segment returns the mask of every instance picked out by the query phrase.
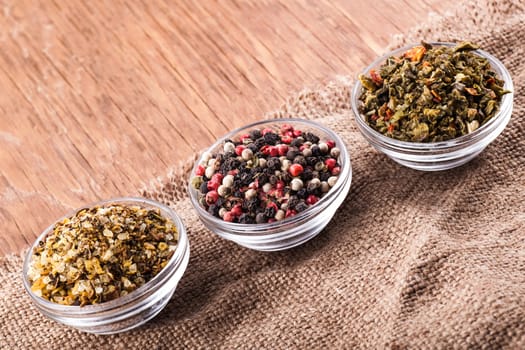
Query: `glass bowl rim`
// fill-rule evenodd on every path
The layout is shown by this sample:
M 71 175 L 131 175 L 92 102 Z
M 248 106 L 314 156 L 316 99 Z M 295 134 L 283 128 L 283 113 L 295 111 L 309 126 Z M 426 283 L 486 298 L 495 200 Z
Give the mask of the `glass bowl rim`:
M 357 74 L 354 86 L 351 92 L 351 107 L 355 118 L 359 126 L 379 141 L 390 146 L 404 150 L 423 151 L 434 151 L 445 150 L 471 142 L 477 142 L 485 136 L 484 133 L 504 118 L 507 111 L 513 104 L 514 90 L 513 82 L 510 74 L 501 61 L 491 54 L 482 49 L 478 49 L 471 51 L 479 56 L 487 59 L 492 67 L 504 82 L 504 88 L 511 91 L 502 97 L 497 114 L 486 123 L 471 133 L 448 140 L 436 142 L 413 142 L 397 140 L 384 135 L 370 127 L 364 120 L 362 113 L 358 110 L 359 100 L 362 85 L 359 79 L 359 75 L 364 75 L 368 74 L 370 70 L 377 67 L 387 59 L 416 46 L 420 46 L 422 43 L 412 43 L 390 51 L 377 58 L 364 69 Z M 455 47 L 458 43 L 451 42 L 429 42 L 428 44 L 435 46 Z

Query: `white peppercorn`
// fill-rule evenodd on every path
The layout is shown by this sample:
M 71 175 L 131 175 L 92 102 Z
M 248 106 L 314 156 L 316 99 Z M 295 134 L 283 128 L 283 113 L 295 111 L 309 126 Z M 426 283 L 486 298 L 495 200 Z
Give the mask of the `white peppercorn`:
M 336 176 L 332 176 L 328 178 L 327 182 L 330 187 L 332 187 L 336 184 L 338 177 Z
M 232 187 L 233 185 L 234 180 L 234 176 L 230 174 L 228 174 L 223 178 L 222 185 L 226 186 L 227 187 Z
M 257 194 L 257 191 L 254 189 L 248 189 L 245 193 L 245 198 L 248 199 L 254 198 Z
M 223 147 L 225 153 L 231 152 L 235 152 L 235 145 L 231 142 L 226 142 Z
M 340 149 L 336 147 L 335 147 L 331 149 L 330 153 L 331 157 L 336 158 L 338 158 L 340 154 Z
M 214 175 L 215 171 L 214 167 L 212 166 L 208 166 L 205 171 L 205 175 L 209 180 Z
M 227 197 L 231 192 L 231 188 L 227 186 L 223 185 L 222 185 L 218 187 L 217 192 L 221 197 Z
M 293 178 L 290 184 L 292 190 L 297 191 L 301 190 L 303 188 L 303 184 L 302 180 L 298 178 Z
M 285 217 L 285 211 L 281 209 L 280 209 L 276 212 L 275 219 L 278 221 L 280 221 L 284 219 Z
M 247 160 L 251 160 L 253 157 L 253 151 L 251 149 L 247 148 L 246 148 L 242 151 L 241 155 L 242 159 Z

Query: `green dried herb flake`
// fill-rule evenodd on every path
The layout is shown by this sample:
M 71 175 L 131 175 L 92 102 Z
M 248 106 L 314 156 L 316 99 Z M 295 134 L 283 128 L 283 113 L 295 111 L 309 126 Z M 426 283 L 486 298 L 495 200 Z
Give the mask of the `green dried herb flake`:
M 359 98 L 361 102 L 360 111 L 365 117 L 366 122 L 375 130 L 387 136 L 404 141 L 419 142 L 434 142 L 446 140 L 464 135 L 476 130 L 496 114 L 503 95 L 510 92 L 503 88 L 504 82 L 499 79 L 487 60 L 473 52 L 478 46 L 468 41 L 453 47 L 440 46 L 434 47 L 426 43 L 413 47 L 399 57 L 389 57 L 378 71 L 372 69 L 368 75 L 358 76 L 363 88 Z
M 53 302 L 65 305 L 85 305 L 105 302 L 127 294 L 148 282 L 164 268 L 176 249 L 178 238 L 176 226 L 170 219 L 163 217 L 157 209 L 148 209 L 137 206 L 127 206 L 114 204 L 105 207 L 97 206 L 80 210 L 74 216 L 67 218 L 56 224 L 48 236 L 44 238 L 34 250 L 28 274 L 32 290 L 35 294 Z

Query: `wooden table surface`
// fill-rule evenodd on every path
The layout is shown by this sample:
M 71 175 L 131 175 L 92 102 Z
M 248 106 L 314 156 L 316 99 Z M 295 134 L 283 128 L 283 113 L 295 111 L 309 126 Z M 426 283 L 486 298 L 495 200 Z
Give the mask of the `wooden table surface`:
M 22 251 L 55 219 L 77 207 L 98 200 L 127 195 L 136 195 L 141 187 L 155 177 L 164 176 L 169 169 L 231 129 L 259 119 L 267 112 L 276 109 L 289 94 L 302 88 L 326 82 L 339 74 L 355 74 L 383 52 L 392 35 L 403 32 L 426 19 L 429 12 L 442 13 L 452 4 L 452 0 L 335 1 L 329 0 L 295 1 L 273 0 L 197 1 L 188 0 L 135 2 L 70 0 L 66 1 L 0 0 L 0 82 L 3 92 L 0 96 L 0 254 Z

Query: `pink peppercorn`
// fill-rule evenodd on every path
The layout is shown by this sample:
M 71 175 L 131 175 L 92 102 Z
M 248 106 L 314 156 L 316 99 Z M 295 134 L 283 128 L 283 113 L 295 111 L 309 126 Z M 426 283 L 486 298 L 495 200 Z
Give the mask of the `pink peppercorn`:
M 209 205 L 213 204 L 218 200 L 219 196 L 217 192 L 218 191 L 212 190 L 207 193 L 205 199 L 206 197 L 206 203 Z
M 274 131 L 270 128 L 264 128 L 261 133 L 263 136 L 267 134 L 268 133 L 272 132 Z
M 231 211 L 228 211 L 224 213 L 223 220 L 228 222 L 232 222 L 234 220 L 234 216 Z
M 239 139 L 240 139 L 241 142 L 244 142 L 246 139 L 250 139 L 250 134 L 244 134 L 242 135 L 241 135 Z
M 330 149 L 334 148 L 336 144 L 334 140 L 327 140 L 325 143 L 328 145 L 329 149 Z
M 220 173 L 216 173 L 212 176 L 211 181 L 215 182 L 219 184 L 221 184 L 224 176 Z
M 243 212 L 242 211 L 242 205 L 240 204 L 236 204 L 231 210 L 229 213 L 235 217 L 236 217 L 240 216 Z
M 311 205 L 315 204 L 318 200 L 318 197 L 314 195 L 309 195 L 306 199 L 306 203 L 310 205 Z
M 335 159 L 333 158 L 329 158 L 325 160 L 325 164 L 328 170 L 331 171 L 335 167 L 337 163 Z
M 196 171 L 195 169 L 195 174 L 198 176 L 203 176 L 205 173 L 205 167 L 202 165 L 198 165 Z
M 289 147 L 285 144 L 280 144 L 282 145 L 278 145 L 277 148 L 279 156 L 285 156 L 287 154 Z
M 335 167 L 331 170 L 331 174 L 334 176 L 336 176 L 340 174 L 341 169 L 338 165 L 337 167 Z
M 283 124 L 281 127 L 281 132 L 284 133 L 288 132 L 289 131 L 293 131 L 294 129 L 292 125 L 288 124 Z
M 302 165 L 300 164 L 292 164 L 289 168 L 288 170 L 291 176 L 296 177 L 300 175 L 303 171 L 304 170 Z
M 286 144 L 290 144 L 293 140 L 293 136 L 286 135 L 281 137 L 281 142 L 282 142 Z
M 242 152 L 246 147 L 243 145 L 239 145 L 235 147 L 235 151 L 236 155 L 241 156 Z
M 297 211 L 293 209 L 290 209 L 286 210 L 286 212 L 285 217 L 289 217 L 293 216 L 297 214 Z
M 300 130 L 293 130 L 293 136 L 296 138 L 302 135 L 302 131 Z
M 212 181 L 208 181 L 207 184 L 207 189 L 210 191 L 216 191 L 220 185 L 220 183 L 218 182 Z

